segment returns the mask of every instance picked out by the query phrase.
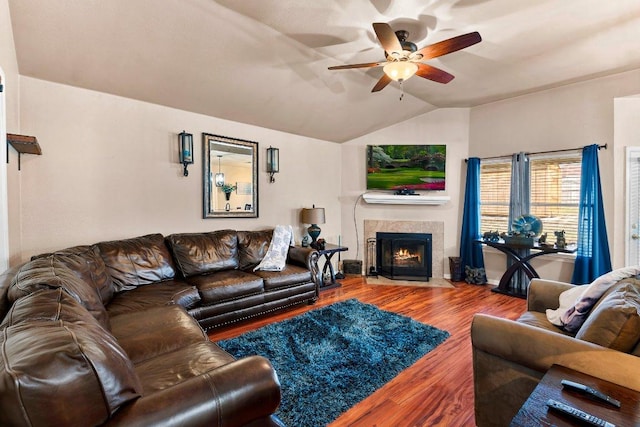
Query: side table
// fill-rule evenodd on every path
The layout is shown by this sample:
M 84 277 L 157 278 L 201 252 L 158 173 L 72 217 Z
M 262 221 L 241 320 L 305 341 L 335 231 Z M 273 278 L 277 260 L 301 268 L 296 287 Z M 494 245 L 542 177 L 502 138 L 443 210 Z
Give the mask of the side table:
M 511 427 L 548 426 L 573 426 L 580 425 L 577 421 L 563 414 L 548 409 L 546 405 L 547 400 L 552 399 L 564 403 L 614 424 L 619 427 L 640 425 L 640 392 L 635 391 L 559 365 L 553 365 L 545 375 L 511 422 Z M 564 388 L 560 382 L 564 379 L 580 383 L 599 390 L 622 403 L 620 408 L 592 399 L 573 391 Z
M 322 272 L 321 277 L 320 290 L 324 290 L 334 288 L 341 286 L 341 285 L 336 279 L 335 272 L 332 264 L 331 259 L 335 253 L 346 251 L 348 250 L 348 247 L 330 244 L 325 244 L 325 248 L 318 250 L 318 254 L 325 256 L 325 263 Z M 328 269 L 330 281 L 326 283 L 324 278 Z
M 496 242 L 479 240 L 475 243 L 487 245 L 504 253 L 513 263 L 505 272 L 501 278 L 499 285 L 492 291 L 522 298 L 526 298 L 527 293 L 527 289 L 522 289 L 512 286 L 512 279 L 518 271 L 523 271 L 527 276 L 529 280 L 540 277 L 530 262 L 534 258 L 545 255 L 563 253 L 570 254 L 577 251 L 576 245 L 570 245 L 565 248 L 557 248 L 553 246 L 541 246 L 537 243 L 532 245 L 525 245 L 506 243 L 502 240 Z M 523 256 L 519 253 L 521 249 L 531 250 L 535 251 Z

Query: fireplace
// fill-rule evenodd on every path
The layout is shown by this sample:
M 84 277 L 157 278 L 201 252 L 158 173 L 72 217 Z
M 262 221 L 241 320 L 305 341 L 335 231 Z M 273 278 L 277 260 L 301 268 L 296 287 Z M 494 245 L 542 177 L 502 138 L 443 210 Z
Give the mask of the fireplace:
M 376 232 L 376 269 L 378 274 L 391 279 L 416 280 L 428 280 L 432 275 L 432 235 L 425 233 L 400 233 Z

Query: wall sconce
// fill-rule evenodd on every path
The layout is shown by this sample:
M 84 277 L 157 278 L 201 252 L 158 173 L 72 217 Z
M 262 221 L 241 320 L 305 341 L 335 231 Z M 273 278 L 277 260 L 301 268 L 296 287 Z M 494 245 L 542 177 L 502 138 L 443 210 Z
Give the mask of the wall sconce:
M 266 156 L 267 160 L 267 166 L 266 171 L 270 174 L 270 178 L 269 182 L 274 183 L 275 181 L 274 174 L 279 172 L 279 149 L 270 146 L 267 150 Z
M 225 177 L 224 173 L 221 172 L 221 159 L 222 155 L 217 155 L 219 162 L 219 169 L 217 174 L 216 172 L 214 179 L 215 185 L 216 187 L 220 187 L 224 186 L 225 181 Z
M 193 156 L 193 135 L 188 133 L 183 130 L 179 135 L 179 161 L 183 164 L 184 170 L 184 176 L 188 176 L 187 166 L 194 163 Z

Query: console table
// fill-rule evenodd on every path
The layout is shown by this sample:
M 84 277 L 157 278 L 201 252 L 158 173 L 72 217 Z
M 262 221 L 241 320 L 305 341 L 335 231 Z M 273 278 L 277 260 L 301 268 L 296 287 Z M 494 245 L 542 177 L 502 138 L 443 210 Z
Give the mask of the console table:
M 552 399 L 569 405 L 614 424 L 619 427 L 640 425 L 640 392 L 635 391 L 573 370 L 559 365 L 553 365 L 545 375 L 511 422 L 511 427 L 548 426 L 577 426 L 578 422 L 564 415 L 548 410 L 546 404 L 547 400 Z M 576 392 L 564 389 L 560 381 L 564 379 L 580 383 L 596 389 L 621 402 L 621 407 L 619 408 L 588 398 Z
M 477 243 L 485 244 L 498 250 L 506 254 L 507 258 L 514 262 L 505 272 L 501 278 L 498 286 L 492 291 L 522 298 L 526 298 L 526 294 L 527 290 L 512 285 L 512 279 L 517 271 L 523 271 L 527 276 L 529 280 L 540 277 L 536 271 L 530 263 L 531 259 L 544 255 L 562 253 L 574 253 L 577 249 L 576 245 L 570 245 L 565 248 L 557 248 L 554 246 L 542 246 L 536 243 L 532 245 L 525 245 L 513 243 L 506 243 L 502 240 L 498 241 L 492 241 L 478 240 Z M 534 251 L 524 256 L 519 253 L 522 249 Z
M 317 250 L 320 255 L 324 255 L 325 259 L 325 263 L 322 272 L 321 277 L 320 290 L 324 290 L 334 288 L 342 285 L 336 281 L 336 277 L 334 269 L 332 264 L 331 259 L 335 253 L 346 251 L 348 250 L 348 247 L 330 244 L 325 244 L 324 249 Z M 329 273 L 330 281 L 326 283 L 324 279 L 328 269 Z

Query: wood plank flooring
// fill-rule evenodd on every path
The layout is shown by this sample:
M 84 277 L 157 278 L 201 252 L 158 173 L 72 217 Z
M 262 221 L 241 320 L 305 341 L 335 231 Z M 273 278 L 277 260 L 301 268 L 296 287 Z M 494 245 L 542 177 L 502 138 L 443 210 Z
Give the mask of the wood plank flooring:
M 417 426 L 474 426 L 472 361 L 469 329 L 474 314 L 480 312 L 515 320 L 525 309 L 525 300 L 491 292 L 491 287 L 454 283 L 455 288 L 426 288 L 380 285 L 367 285 L 363 277 L 351 275 L 341 281 L 342 287 L 321 292 L 319 301 L 314 305 L 305 305 L 230 327 L 210 332 L 209 337 L 213 341 L 229 338 L 274 322 L 280 321 L 329 304 L 351 298 L 358 298 L 361 302 L 375 305 L 381 309 L 408 316 L 414 319 L 448 331 L 452 335 L 446 341 L 371 395 L 341 415 L 329 427 L 362 426 L 394 427 Z

